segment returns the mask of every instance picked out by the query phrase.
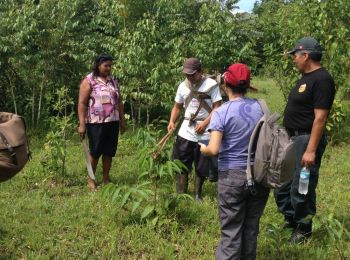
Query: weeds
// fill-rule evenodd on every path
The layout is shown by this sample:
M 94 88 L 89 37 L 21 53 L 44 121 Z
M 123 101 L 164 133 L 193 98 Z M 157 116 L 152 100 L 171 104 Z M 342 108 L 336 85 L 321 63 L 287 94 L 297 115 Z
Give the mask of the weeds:
M 176 173 L 180 173 L 185 166 L 179 160 L 172 161 L 169 145 L 163 150 L 158 152 L 158 156 L 154 157 L 154 148 L 157 144 L 157 138 L 160 132 L 153 129 L 153 125 L 149 125 L 147 129 L 140 129 L 135 137 L 139 142 L 140 150 L 138 154 L 138 165 L 139 172 L 134 174 L 138 176 L 138 183 L 134 186 L 126 186 L 111 185 L 102 190 L 102 196 L 106 198 L 110 198 L 112 202 L 117 202 L 118 206 L 133 213 L 137 213 L 140 209 L 140 220 L 148 220 L 154 226 L 162 219 L 169 215 L 179 203 L 182 199 L 191 199 L 193 198 L 186 194 L 177 195 L 173 194 L 173 186 L 172 181 Z
M 151 125 L 147 130 L 138 133 L 130 132 L 120 137 L 117 156 L 113 161 L 111 176 L 113 183 L 106 186 L 96 194 L 89 192 L 85 185 L 86 179 L 86 169 L 78 138 L 70 139 L 70 126 L 66 130 L 66 182 L 56 182 L 54 186 L 44 180 L 52 175 L 44 172 L 41 159 L 48 155 L 42 146 L 44 140 L 32 138 L 33 160 L 28 163 L 22 172 L 9 181 L 0 184 L 0 259 L 213 259 L 220 236 L 220 228 L 214 186 L 210 186 L 210 192 L 204 194 L 204 202 L 200 205 L 174 194 L 174 180 L 166 165 L 170 158 L 172 142 L 168 142 L 159 161 L 150 161 L 148 152 L 153 150 L 153 144 L 164 134 Z M 283 218 L 277 211 L 273 196 L 270 197 L 261 221 L 257 255 L 257 260 L 276 259 L 348 259 L 350 255 L 350 240 L 349 236 L 350 220 L 349 214 L 350 204 L 350 166 L 349 162 L 350 146 L 347 142 L 340 145 L 327 147 L 321 169 L 318 187 L 317 213 L 314 219 L 314 233 L 309 241 L 302 245 L 288 245 L 287 241 L 290 233 L 281 230 Z M 269 81 L 256 81 L 256 87 L 262 86 L 267 89 L 268 97 L 263 94 L 259 97 L 267 99 L 272 110 L 283 109 L 282 99 L 276 87 Z M 61 176 L 61 168 L 52 176 Z M 153 187 L 157 187 L 156 200 L 154 194 Z M 136 152 L 143 149 L 143 157 Z M 163 123 L 158 129 L 166 129 Z M 100 199 L 104 193 L 107 199 Z M 141 219 L 143 212 L 145 217 Z
M 72 131 L 74 123 L 73 118 L 73 113 L 67 113 L 74 104 L 72 98 L 68 96 L 68 91 L 67 87 L 63 87 L 57 90 L 55 99 L 57 102 L 53 106 L 53 108 L 56 112 L 56 116 L 51 118 L 50 119 L 50 130 L 47 134 L 45 138 L 44 150 L 45 152 L 41 163 L 43 167 L 45 172 L 54 175 L 60 174 L 62 176 L 66 176 L 66 166 L 67 144 L 70 138 L 69 137 Z
M 350 233 L 348 229 L 335 217 L 333 213 L 316 218 L 314 222 L 315 229 L 321 233 L 325 233 L 326 237 L 323 238 L 326 240 L 327 246 L 332 249 L 333 248 L 335 249 L 338 255 L 339 259 L 345 260 L 350 254 L 349 244 L 350 242 Z

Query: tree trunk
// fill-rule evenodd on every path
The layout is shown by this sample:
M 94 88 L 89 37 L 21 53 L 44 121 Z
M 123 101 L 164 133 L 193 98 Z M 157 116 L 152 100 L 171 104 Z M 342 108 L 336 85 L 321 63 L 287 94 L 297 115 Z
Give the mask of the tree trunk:
M 131 112 L 132 123 L 133 131 L 135 131 L 135 116 L 134 105 L 132 100 L 130 100 L 130 104 Z
M 150 115 L 150 111 L 148 106 L 147 105 L 146 112 L 146 125 L 150 124 L 149 123 Z
M 14 92 L 14 88 L 15 87 L 11 86 L 11 93 L 14 106 L 15 115 L 16 114 L 18 114 L 17 110 L 17 106 L 15 97 Z
M 67 124 L 67 105 L 65 102 L 64 109 L 64 118 L 63 135 L 63 150 L 62 167 L 62 176 L 66 175 L 65 174 L 65 166 L 66 158 L 67 142 L 66 138 Z M 69 97 L 65 97 L 67 98 Z M 64 99 L 66 100 L 68 99 Z
M 138 93 L 137 91 L 138 101 L 138 117 L 137 122 L 139 127 L 141 124 L 141 99 L 140 95 L 141 97 L 140 93 L 141 95 L 140 90 L 140 89 L 138 86 Z
M 140 101 L 139 99 L 138 106 L 138 126 L 142 125 L 141 124 L 141 106 Z
M 38 108 L 37 121 L 37 125 L 39 125 L 39 121 L 41 117 L 41 112 L 42 100 L 44 85 L 44 74 L 43 76 L 40 88 L 39 101 Z
M 14 89 L 14 85 L 13 85 L 10 77 L 8 77 L 5 73 L 5 77 L 6 77 L 8 82 L 10 86 L 12 99 L 14 107 L 15 114 L 18 114 L 17 108 L 16 97 L 15 99 Z
M 31 119 L 32 123 L 32 127 L 36 126 L 35 125 L 35 88 L 33 85 L 32 90 L 32 121 Z

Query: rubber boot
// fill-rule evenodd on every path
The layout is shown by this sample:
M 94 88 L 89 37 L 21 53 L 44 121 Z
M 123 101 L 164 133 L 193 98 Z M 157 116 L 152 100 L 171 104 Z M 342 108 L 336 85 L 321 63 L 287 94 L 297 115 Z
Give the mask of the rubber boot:
M 187 193 L 188 187 L 188 174 L 177 174 L 176 177 L 176 193 L 178 194 Z
M 202 202 L 202 189 L 205 179 L 205 177 L 201 177 L 196 175 L 195 180 L 195 200 L 198 202 Z

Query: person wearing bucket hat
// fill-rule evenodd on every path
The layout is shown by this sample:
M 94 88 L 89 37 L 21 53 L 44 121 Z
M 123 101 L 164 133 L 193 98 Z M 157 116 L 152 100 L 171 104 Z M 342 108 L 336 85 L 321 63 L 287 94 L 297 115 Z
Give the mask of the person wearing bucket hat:
M 173 151 L 173 159 L 178 159 L 188 168 L 181 173 L 177 174 L 176 179 L 176 191 L 178 194 L 183 193 L 187 193 L 188 185 L 188 176 L 192 169 L 194 163 L 196 176 L 195 179 L 195 197 L 198 202 L 202 201 L 202 189 L 204 182 L 209 176 L 210 172 L 213 168 L 213 159 L 202 155 L 199 150 L 198 141 L 207 142 L 210 137 L 207 128 L 210 121 L 211 111 L 219 106 L 222 100 L 219 89 L 218 83 L 214 80 L 203 75 L 202 64 L 198 58 L 187 58 L 184 63 L 182 71 L 187 78 L 178 86 L 175 99 L 175 103 L 172 109 L 168 126 L 168 132 L 175 130 L 175 123 L 178 119 L 184 107 L 185 112 L 185 116 L 177 135 Z
M 293 180 L 287 185 L 275 192 L 275 199 L 279 210 L 284 216 L 285 221 L 284 228 L 293 230 L 289 243 L 301 243 L 306 241 L 312 234 L 312 218 L 316 212 L 316 189 L 318 181 L 322 156 L 327 144 L 324 130 L 329 113 L 332 107 L 335 94 L 335 84 L 332 77 L 326 69 L 322 67 L 321 63 L 322 53 L 322 48 L 318 42 L 313 38 L 309 37 L 304 37 L 298 40 L 294 48 L 287 53 L 293 55 L 295 67 L 299 70 L 302 75 L 290 92 L 284 114 L 283 123 L 290 135 L 294 137 L 296 148 L 296 172 Z M 310 176 L 307 195 L 301 194 L 298 191 L 300 172 L 304 166 L 309 168 L 310 172 Z
M 216 259 L 256 259 L 257 238 L 259 231 L 259 222 L 268 198 L 269 189 L 264 187 L 257 183 L 256 186 L 257 195 L 252 195 L 249 190 L 245 188 L 248 151 L 248 147 L 251 135 L 257 123 L 263 115 L 262 110 L 257 100 L 244 97 L 250 86 L 250 71 L 247 65 L 240 63 L 235 63 L 228 67 L 223 75 L 225 88 L 229 101 L 225 103 L 213 112 L 209 127 L 210 135 L 210 140 L 208 146 L 201 143 L 201 152 L 206 155 L 214 155 L 219 154 L 218 195 L 218 203 L 221 226 L 221 239 L 216 251 Z

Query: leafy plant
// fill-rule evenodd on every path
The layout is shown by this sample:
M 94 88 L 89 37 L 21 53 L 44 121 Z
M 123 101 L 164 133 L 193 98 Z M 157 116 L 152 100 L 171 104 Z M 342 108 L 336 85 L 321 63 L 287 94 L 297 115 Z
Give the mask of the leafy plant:
M 185 166 L 178 160 L 171 160 L 169 145 L 165 150 L 157 152 L 158 156 L 154 156 L 154 149 L 156 146 L 156 138 L 160 132 L 155 130 L 152 124 L 145 129 L 140 129 L 134 140 L 138 140 L 140 149 L 138 156 L 138 163 L 140 171 L 137 173 L 139 184 L 131 187 L 127 186 L 109 185 L 102 191 L 102 196 L 111 199 L 112 202 L 118 203 L 118 206 L 127 210 L 133 213 L 140 211 L 140 220 L 148 219 L 154 225 L 158 224 L 159 219 L 167 216 L 176 206 L 182 199 L 193 199 L 188 194 L 175 195 L 173 192 L 173 180 L 176 173 L 180 173 Z
M 57 90 L 54 99 L 57 100 L 53 105 L 53 110 L 56 111 L 56 116 L 50 118 L 50 130 L 47 134 L 45 139 L 46 141 L 44 145 L 44 155 L 41 163 L 45 171 L 51 174 L 59 174 L 63 177 L 66 173 L 66 164 L 67 144 L 74 125 L 74 120 L 73 113 L 68 113 L 69 108 L 73 105 L 73 100 L 68 94 L 68 90 L 65 86 Z
M 348 244 L 350 240 L 350 231 L 336 218 L 335 218 L 333 213 L 314 219 L 316 229 L 321 229 L 325 230 L 327 235 L 329 239 L 329 244 L 328 246 L 332 247 L 334 246 L 338 254 L 340 260 L 341 259 L 347 259 L 346 256 L 348 256 L 350 252 L 349 249 Z
M 344 122 L 346 118 L 346 113 L 343 105 L 341 101 L 336 99 L 335 98 L 328 120 L 327 119 L 326 130 L 330 133 L 331 139 L 331 143 L 335 143 L 338 141 L 343 140 L 345 139 L 344 135 L 344 131 L 342 131 L 342 127 Z

